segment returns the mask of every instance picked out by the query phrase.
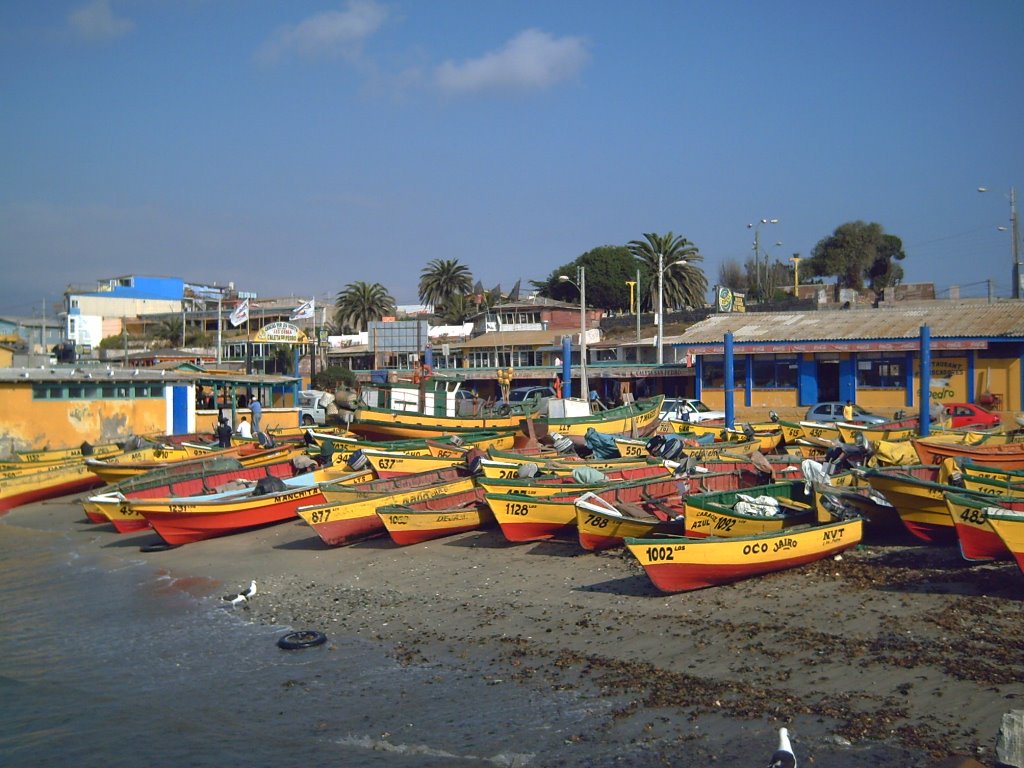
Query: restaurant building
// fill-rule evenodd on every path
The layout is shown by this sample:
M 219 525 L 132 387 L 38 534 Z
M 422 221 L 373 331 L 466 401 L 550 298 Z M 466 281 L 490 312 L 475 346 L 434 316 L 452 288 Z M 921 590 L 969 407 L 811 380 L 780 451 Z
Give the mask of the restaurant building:
M 1024 302 L 1006 301 L 994 303 L 931 302 L 917 306 L 830 311 L 759 313 L 725 313 L 713 315 L 664 341 L 672 350 L 671 359 L 686 359 L 695 369 L 696 395 L 714 408 L 724 407 L 725 348 L 727 335 L 731 335 L 733 358 L 733 388 L 736 405 L 758 408 L 800 407 L 823 401 L 853 401 L 869 410 L 912 409 L 919 407 L 922 337 L 928 340 L 931 361 L 930 398 L 943 402 L 975 402 L 995 410 L 1014 411 L 1022 409 L 1022 358 L 1024 354 Z

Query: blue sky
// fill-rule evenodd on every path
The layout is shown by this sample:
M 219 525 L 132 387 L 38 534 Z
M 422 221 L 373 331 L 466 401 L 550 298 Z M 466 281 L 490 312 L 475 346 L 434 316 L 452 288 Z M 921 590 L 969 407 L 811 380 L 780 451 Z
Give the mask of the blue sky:
M 459 259 L 488 288 L 543 278 L 589 249 L 672 230 L 697 244 L 712 285 L 722 262 L 751 255 L 751 221 L 777 217 L 780 223 L 762 227 L 761 242 L 781 258 L 805 254 L 844 221 L 875 221 L 904 241 L 906 278 L 981 297 L 990 278 L 998 296 L 1010 295 L 1010 264 L 1009 190 L 1024 191 L 1024 3 L 1008 0 L 872 2 L 667 2 L 414 0 L 85 0 L 13 0 L 0 4 L 0 314 L 37 314 L 43 301 L 58 302 L 65 287 L 123 274 L 175 276 L 273 295 L 331 298 L 353 281 L 382 282 L 400 304 L 416 303 L 420 272 L 432 258 Z

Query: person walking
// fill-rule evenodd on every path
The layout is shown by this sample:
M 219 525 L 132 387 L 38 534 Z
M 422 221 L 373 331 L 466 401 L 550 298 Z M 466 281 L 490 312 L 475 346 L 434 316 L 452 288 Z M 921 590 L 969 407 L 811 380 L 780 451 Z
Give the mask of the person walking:
M 249 403 L 249 407 L 252 415 L 252 430 L 253 434 L 260 432 L 260 424 L 262 409 L 258 394 L 258 393 L 254 395 Z

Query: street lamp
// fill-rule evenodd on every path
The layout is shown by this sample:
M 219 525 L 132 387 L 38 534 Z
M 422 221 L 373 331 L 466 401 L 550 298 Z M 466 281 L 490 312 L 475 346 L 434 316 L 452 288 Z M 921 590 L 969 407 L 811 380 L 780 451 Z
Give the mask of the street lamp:
M 759 297 L 763 302 L 763 284 L 761 278 L 760 261 L 759 229 L 762 224 L 779 224 L 779 218 L 763 218 L 755 223 L 747 223 L 747 229 L 754 228 L 754 239 L 753 248 L 755 260 L 755 269 L 757 280 Z M 766 253 L 765 276 L 767 278 L 767 255 Z
M 637 362 L 639 362 L 640 326 L 640 295 L 639 291 L 640 281 L 640 270 L 637 269 L 635 281 L 625 281 L 630 289 L 630 308 L 636 312 L 636 330 L 637 356 Z M 635 304 L 634 301 L 634 288 L 636 289 L 635 296 Z
M 794 253 L 791 259 L 794 265 L 794 298 L 799 298 L 798 288 L 799 282 L 799 265 L 801 258 L 798 253 Z
M 574 282 L 566 275 L 560 275 L 558 278 L 560 282 L 569 283 L 577 287 L 580 294 L 580 381 L 581 393 L 585 401 L 589 402 L 589 389 L 586 368 L 586 297 L 585 270 L 584 266 L 577 266 L 577 273 L 578 283 Z
M 663 312 L 664 308 L 663 285 L 663 276 L 666 269 L 676 266 L 685 266 L 688 262 L 682 258 L 667 265 L 663 264 L 664 256 L 660 251 L 658 257 L 658 313 L 656 318 L 658 327 L 657 344 L 657 363 L 659 366 L 663 364 L 663 348 L 664 326 Z
M 1019 255 L 1019 230 L 1015 196 L 1015 188 L 1011 187 L 1008 197 L 1010 202 L 1011 255 L 1013 260 L 1012 277 L 1012 297 L 1020 300 L 1022 291 L 1021 280 L 1021 267 Z M 987 187 L 978 187 L 978 192 L 983 193 L 989 191 Z

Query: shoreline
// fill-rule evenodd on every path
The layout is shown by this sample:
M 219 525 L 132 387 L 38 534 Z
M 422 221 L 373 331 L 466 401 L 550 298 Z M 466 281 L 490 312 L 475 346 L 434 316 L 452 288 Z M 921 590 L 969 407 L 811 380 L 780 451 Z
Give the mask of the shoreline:
M 774 749 L 778 727 L 788 727 L 800 762 L 837 766 L 880 765 L 929 766 L 951 755 L 969 756 L 993 766 L 1001 716 L 1024 701 L 1024 576 L 1013 562 L 974 564 L 964 561 L 955 547 L 928 547 L 901 538 L 898 543 L 866 543 L 837 558 L 727 586 L 674 595 L 660 594 L 625 550 L 588 553 L 571 540 L 510 545 L 497 529 L 471 532 L 410 547 L 397 547 L 386 537 L 330 549 L 300 520 L 158 552 L 141 553 L 139 547 L 159 540 L 154 532 L 119 535 L 110 526 L 88 523 L 75 496 L 12 509 L 5 523 L 66 533 L 73 547 L 104 556 L 143 561 L 204 598 L 222 599 L 256 580 L 257 595 L 230 610 L 258 625 L 320 630 L 330 636 L 347 635 L 380 644 L 405 665 L 438 664 L 470 668 L 496 684 L 526 685 L 541 691 L 575 689 L 606 713 L 566 737 L 566 754 L 534 759 L 534 765 L 574 765 L 571 745 L 605 745 L 676 765 L 737 764 L 766 759 Z

